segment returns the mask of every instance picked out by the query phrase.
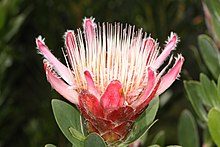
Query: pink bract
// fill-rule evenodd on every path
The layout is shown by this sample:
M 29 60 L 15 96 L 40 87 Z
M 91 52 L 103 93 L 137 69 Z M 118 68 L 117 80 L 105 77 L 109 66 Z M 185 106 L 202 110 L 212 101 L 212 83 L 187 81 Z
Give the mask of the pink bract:
M 173 60 L 173 56 L 170 57 L 168 64 L 161 69 L 160 67 L 169 56 L 172 50 L 174 50 L 178 42 L 178 38 L 175 33 L 171 33 L 166 43 L 164 50 L 160 51 L 158 47 L 158 43 L 152 38 L 143 33 L 142 29 L 136 30 L 134 27 L 126 25 L 125 27 L 118 23 L 113 24 L 105 23 L 101 25 L 97 25 L 92 18 L 85 18 L 83 25 L 84 33 L 78 28 L 77 34 L 73 31 L 67 31 L 64 37 L 65 39 L 66 52 L 64 53 L 67 66 L 63 65 L 50 51 L 40 36 L 35 40 L 40 53 L 44 56 L 44 66 L 47 78 L 53 88 L 69 101 L 77 105 L 86 120 L 87 126 L 89 132 L 95 132 L 101 135 L 107 143 L 121 142 L 127 137 L 133 125 L 134 121 L 147 107 L 149 103 L 154 97 L 159 95 L 165 91 L 175 80 L 179 76 L 184 60 L 183 55 L 178 55 L 172 68 L 167 72 L 168 69 Z

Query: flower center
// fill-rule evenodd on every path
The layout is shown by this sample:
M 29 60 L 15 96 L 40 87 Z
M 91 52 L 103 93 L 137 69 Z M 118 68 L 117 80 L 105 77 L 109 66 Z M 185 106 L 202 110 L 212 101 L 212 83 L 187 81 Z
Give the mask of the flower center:
M 124 29 L 122 24 L 108 24 L 103 23 L 102 26 L 96 24 L 92 22 L 94 29 L 94 36 L 86 36 L 85 33 L 83 37 L 81 30 L 79 29 L 77 34 L 72 40 L 73 43 L 71 47 L 73 48 L 68 54 L 70 63 L 74 77 L 75 77 L 76 83 L 79 89 L 87 89 L 86 79 L 85 81 L 84 71 L 87 70 L 91 73 L 95 86 L 100 94 L 102 94 L 109 83 L 113 80 L 119 80 L 122 84 L 125 95 L 131 96 L 133 95 L 137 95 L 142 91 L 143 87 L 147 85 L 147 67 L 151 65 L 155 60 L 158 54 L 157 44 L 151 37 L 147 37 L 146 32 L 143 37 L 142 29 L 135 31 L 135 27 L 129 26 L 126 25 Z

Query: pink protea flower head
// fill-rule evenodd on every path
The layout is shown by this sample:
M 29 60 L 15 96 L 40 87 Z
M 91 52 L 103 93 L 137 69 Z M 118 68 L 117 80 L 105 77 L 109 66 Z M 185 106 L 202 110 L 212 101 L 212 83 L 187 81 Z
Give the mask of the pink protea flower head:
M 169 56 L 172 50 L 174 50 L 178 42 L 178 38 L 175 33 L 171 33 L 164 50 L 160 51 L 158 47 L 158 43 L 152 38 L 143 33 L 141 29 L 136 32 L 135 27 L 126 25 L 124 28 L 120 23 L 111 24 L 105 23 L 98 25 L 95 23 L 93 18 L 85 18 L 83 24 L 83 33 L 79 28 L 76 33 L 73 31 L 67 31 L 64 36 L 66 49 L 65 58 L 67 66 L 63 65 L 49 50 L 40 36 L 35 40 L 40 53 L 44 56 L 44 66 L 47 78 L 53 88 L 69 101 L 77 105 L 86 120 L 87 126 L 89 132 L 95 132 L 101 135 L 107 143 L 113 143 L 117 141 L 123 141 L 128 135 L 136 118 L 147 108 L 148 104 L 155 96 L 159 95 L 167 89 L 173 83 L 180 73 L 184 60 L 183 56 L 179 54 L 172 68 L 167 73 L 167 69 L 172 62 L 173 56 L 170 57 L 168 64 L 160 70 L 159 69 L 164 62 Z

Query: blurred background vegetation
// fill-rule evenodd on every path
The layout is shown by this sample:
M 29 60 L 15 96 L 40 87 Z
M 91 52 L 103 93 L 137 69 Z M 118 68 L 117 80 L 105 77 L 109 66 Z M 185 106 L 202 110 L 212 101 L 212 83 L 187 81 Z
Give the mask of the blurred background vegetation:
M 43 68 L 41 56 L 37 54 L 35 42 L 35 38 L 41 35 L 46 38 L 46 43 L 53 51 L 53 53 L 63 61 L 61 49 L 64 45 L 63 34 L 68 29 L 72 29 L 81 28 L 83 18 L 92 16 L 96 18 L 96 22 L 120 22 L 134 25 L 138 28 L 142 28 L 154 38 L 158 38 L 161 48 L 162 48 L 171 31 L 177 32 L 181 40 L 175 52 L 182 53 L 185 58 L 185 62 L 180 80 L 176 81 L 169 90 L 161 96 L 160 107 L 157 117 L 159 120 L 150 131 L 149 135 L 153 136 L 163 129 L 166 134 L 165 144 L 178 144 L 177 127 L 180 114 L 183 110 L 187 108 L 194 114 L 190 103 L 186 97 L 183 86 L 183 80 L 199 80 L 199 73 L 202 71 L 212 78 L 212 76 L 204 65 L 199 52 L 197 38 L 199 34 L 207 33 L 202 4 L 201 0 L 107 0 L 43 0 L 38 0 L 34 1 L 26 0 L 1 0 L 0 3 L 0 147 L 26 146 L 33 147 L 43 146 L 47 143 L 52 143 L 58 146 L 64 146 L 67 141 L 56 124 L 53 115 L 51 107 L 51 98 L 61 98 L 50 86 L 47 82 Z

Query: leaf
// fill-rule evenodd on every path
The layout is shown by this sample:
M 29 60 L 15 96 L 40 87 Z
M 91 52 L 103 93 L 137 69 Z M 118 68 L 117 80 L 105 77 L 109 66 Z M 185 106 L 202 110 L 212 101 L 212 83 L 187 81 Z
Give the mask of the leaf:
M 57 147 L 55 145 L 51 144 L 46 144 L 45 147 Z
M 199 140 L 198 131 L 195 120 L 194 119 L 192 115 L 189 110 L 184 110 L 181 114 L 179 121 L 178 128 L 178 136 L 179 144 L 183 146 L 184 147 L 199 147 Z
M 208 106 L 215 107 L 220 107 L 220 103 L 218 101 L 218 96 L 217 87 L 214 81 L 212 83 L 206 75 L 201 73 L 200 76 L 200 80 L 202 89 L 200 90 L 203 90 L 204 94 L 203 95 L 203 99 L 205 99 L 205 103 L 203 103 L 207 106 L 207 104 L 209 104 Z
M 5 41 L 7 41 L 11 40 L 13 36 L 17 33 L 20 27 L 21 27 L 27 16 L 27 14 L 25 13 L 23 14 L 19 14 L 21 15 L 16 16 L 16 18 L 13 18 L 11 21 L 11 28 L 4 37 Z
M 71 127 L 70 126 L 69 130 L 73 137 L 81 141 L 84 141 L 86 138 L 84 135 L 75 129 Z
M 203 137 L 202 135 L 203 141 L 203 146 L 207 147 L 211 147 L 214 146 L 214 143 L 209 130 L 208 125 L 207 123 L 205 128 L 204 126 L 203 133 Z
M 215 40 L 220 40 L 220 18 L 219 21 L 216 17 L 212 16 L 211 17 L 211 23 L 213 31 L 212 30 L 213 34 L 214 35 L 212 35 L 214 39 L 215 37 Z
M 165 147 L 181 147 L 183 146 L 175 145 L 170 145 L 168 146 Z
M 142 127 L 147 126 L 145 125 L 150 125 L 153 121 L 154 120 L 159 107 L 159 97 L 154 97 L 156 98 L 152 98 L 154 99 L 150 102 L 148 107 L 145 111 L 136 121 L 136 123 L 140 124 Z M 143 124 L 144 123 L 146 124 Z
M 85 145 L 85 147 L 106 147 L 106 145 L 104 141 L 99 135 L 95 133 L 93 133 L 89 134 L 86 138 L 84 143 Z
M 204 106 L 205 105 L 206 107 L 210 107 L 209 108 L 213 106 L 212 100 L 210 98 L 209 94 L 209 90 L 206 89 L 209 89 L 209 86 L 206 86 L 207 83 L 207 85 L 211 83 L 208 78 L 205 74 L 201 73 L 200 76 L 200 82 L 198 82 L 199 84 L 200 90 L 196 92 L 199 92 L 200 94 L 200 98 Z
M 142 144 L 146 144 L 148 139 L 148 132 L 147 132 L 143 134 L 141 138 L 139 138 L 139 140 L 135 140 L 138 141 L 140 140 L 141 143 Z
M 160 145 L 155 144 L 153 145 L 147 146 L 150 147 L 160 147 Z
M 164 145 L 165 147 L 165 131 L 161 130 L 163 131 L 159 131 L 154 138 L 152 142 L 152 144 L 157 144 L 163 147 Z
M 149 104 L 148 108 L 145 111 L 140 117 L 136 120 L 135 125 L 132 130 L 129 137 L 128 138 L 124 143 L 125 144 L 129 144 L 135 141 L 144 135 L 153 125 L 153 124 L 157 122 L 157 120 L 153 122 L 153 121 L 155 118 L 156 114 L 158 110 L 159 104 L 159 97 L 155 97 Z
M 73 145 L 78 146 L 83 146 L 83 142 L 81 141 L 77 138 L 72 135 L 69 129 L 72 128 L 76 130 L 80 133 L 82 133 L 80 125 L 80 114 L 74 107 L 67 103 L 63 101 L 55 99 L 53 99 L 52 102 L 52 107 L 55 118 L 58 125 L 62 132 L 65 136 Z
M 219 76 L 217 86 L 218 99 L 219 104 L 220 102 L 220 74 Z
M 184 85 L 187 95 L 187 96 L 191 103 L 195 111 L 201 120 L 206 122 L 207 120 L 207 113 L 203 106 L 203 103 L 201 103 L 205 100 L 203 100 L 203 96 L 204 96 L 201 91 L 202 87 L 201 89 L 201 84 L 199 82 L 195 81 L 184 81 Z
M 218 50 L 215 44 L 211 38 L 206 35 L 200 35 L 198 38 L 200 52 L 205 63 L 208 68 L 212 74 L 215 79 L 217 79 L 220 73 L 220 63 L 219 59 L 220 55 Z
M 1 9 L 0 18 L 0 30 L 4 28 L 2 27 L 4 27 L 7 16 L 7 7 L 3 1 L 1 1 L 0 4 L 0 11 Z
M 204 0 L 204 1 L 208 8 L 212 16 L 215 16 L 218 21 L 220 22 L 220 9 L 219 11 L 220 4 L 219 0 Z
M 209 130 L 214 142 L 215 142 L 217 146 L 220 146 L 220 138 L 219 140 L 220 134 L 220 124 L 219 126 L 220 120 L 220 110 L 215 108 L 213 108 L 209 111 L 208 116 L 208 126 Z

